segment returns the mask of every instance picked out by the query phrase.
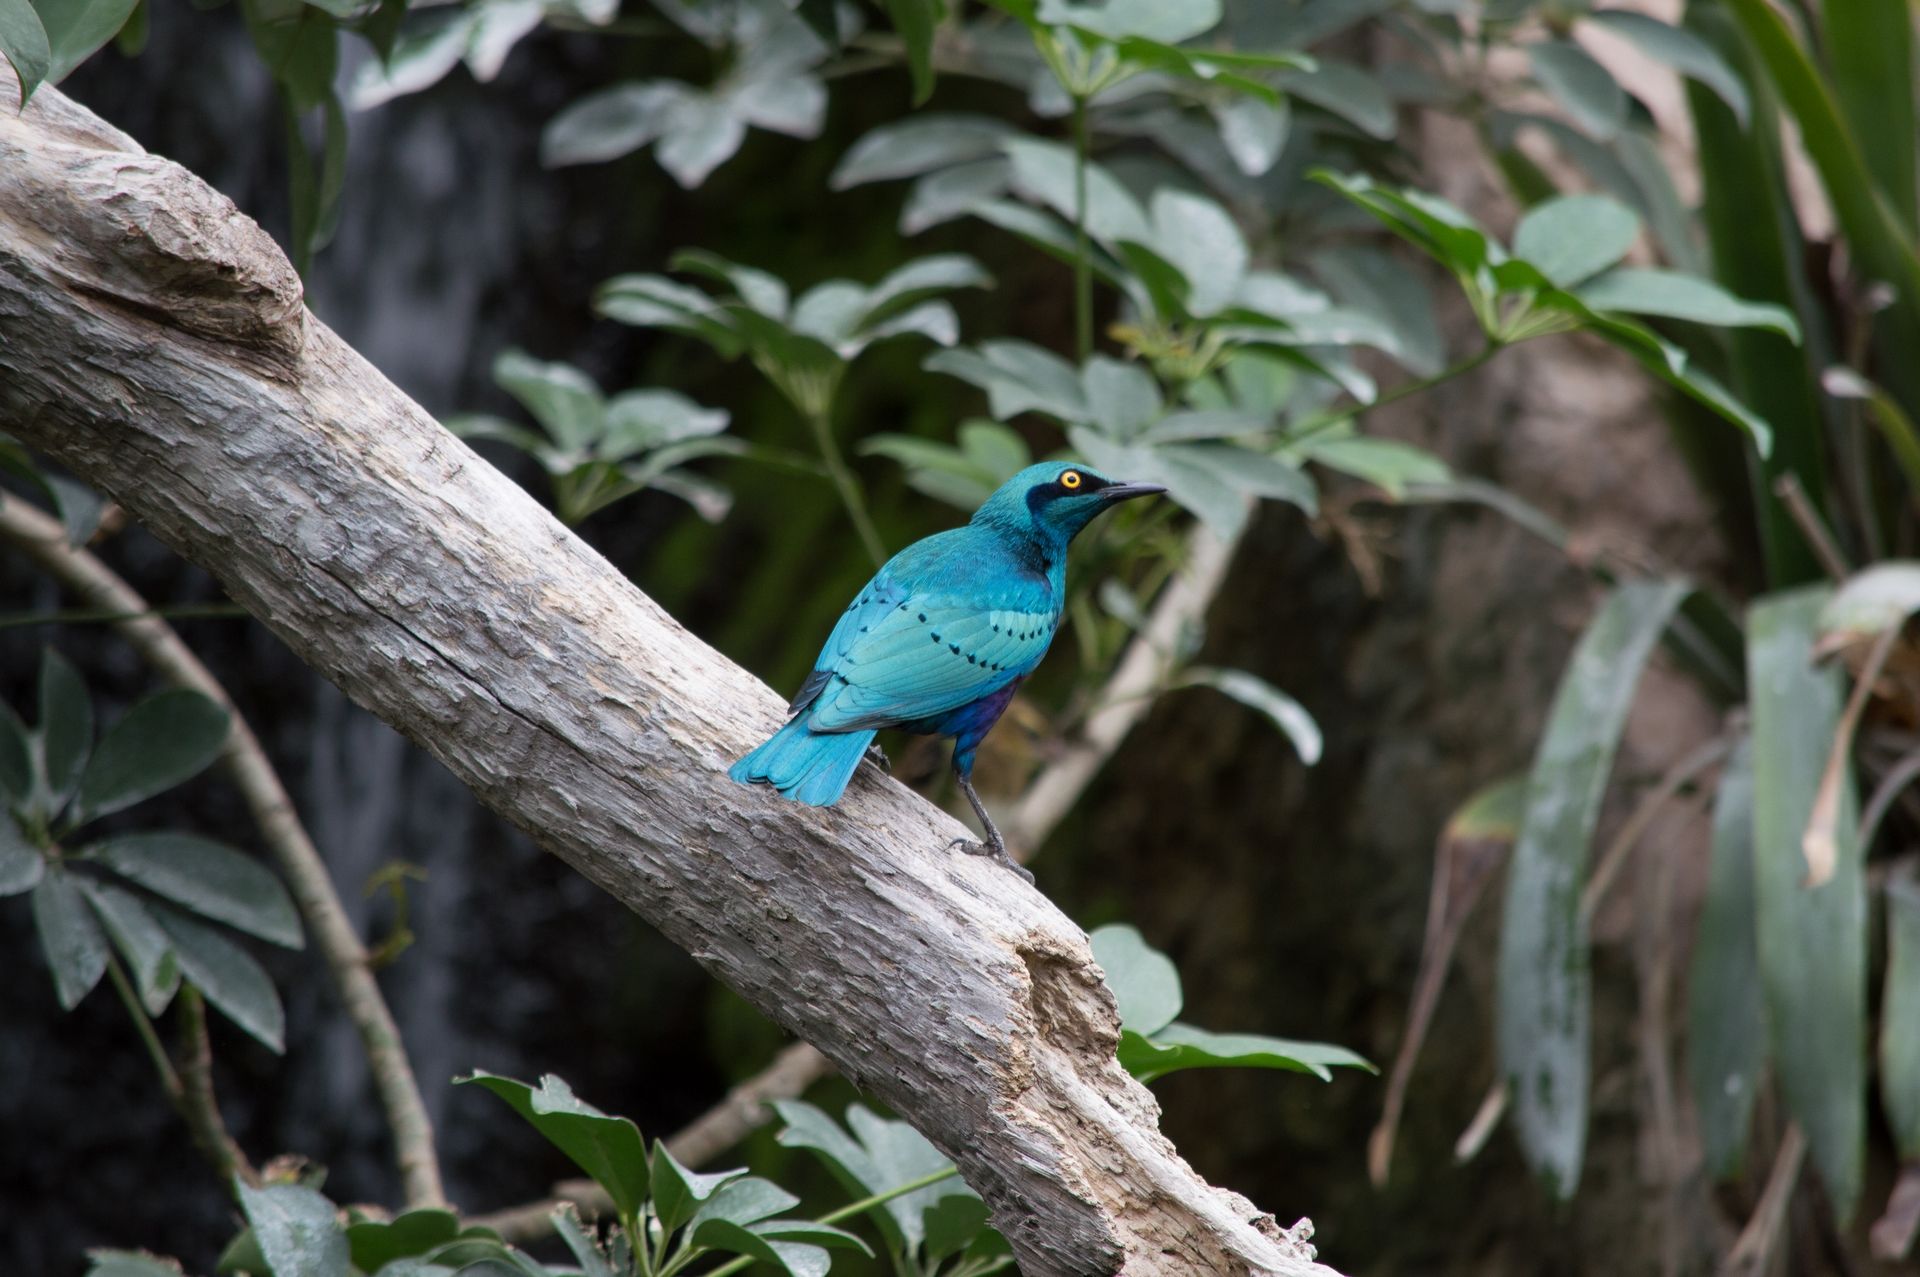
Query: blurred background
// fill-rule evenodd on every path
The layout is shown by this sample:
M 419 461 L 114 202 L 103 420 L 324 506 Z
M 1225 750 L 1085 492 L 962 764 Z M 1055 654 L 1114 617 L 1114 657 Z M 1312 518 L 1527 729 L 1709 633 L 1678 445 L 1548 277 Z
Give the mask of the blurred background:
M 1172 486 L 1174 500 L 1126 511 L 1077 545 L 1071 624 L 983 756 L 981 789 L 1009 810 L 1075 740 L 1117 665 L 1150 640 L 1153 695 L 1068 809 L 1027 829 L 1038 886 L 1084 927 L 1126 922 L 1177 966 L 1191 1024 L 1350 1047 L 1381 1071 L 1190 1070 L 1153 1083 L 1168 1134 L 1203 1175 L 1315 1230 L 1322 1259 L 1348 1274 L 1855 1273 L 1910 1271 L 1920 1137 L 1920 1002 L 1907 761 L 1914 756 L 1902 608 L 1836 613 L 1832 583 L 1913 552 L 1914 174 L 1910 11 L 1903 3 L 1734 0 L 1243 0 L 1225 5 L 826 4 L 493 0 L 359 9 L 142 0 L 115 42 L 81 60 L 59 89 L 228 195 L 301 261 L 312 313 L 536 495 L 701 638 L 787 692 L 872 564 L 862 525 L 887 553 L 956 521 L 1019 463 L 1059 453 Z M 456 1073 L 562 1074 L 580 1095 L 658 1135 L 680 1129 L 774 1059 L 784 1035 L 649 928 L 477 804 L 460 784 L 223 603 L 217 584 L 109 510 L 91 549 L 158 607 L 216 609 L 173 621 L 262 739 L 358 928 L 392 957 L 379 971 L 435 1125 L 449 1199 L 475 1215 L 541 1196 L 571 1165 Z M 120 1004 L 103 988 L 63 1013 L 25 896 L 0 902 L 0 1271 L 78 1274 L 88 1247 L 150 1248 L 208 1272 L 240 1217 L 166 1102 Z M 259 1160 L 292 1151 L 323 1165 L 334 1201 L 399 1204 L 390 1140 L 361 1049 L 318 954 L 249 944 L 285 1003 L 284 1055 L 216 1016 L 213 1073 L 233 1137 Z M 0 697 L 33 723 L 44 646 L 79 668 L 105 724 L 160 684 L 138 655 L 25 555 L 0 552 Z M 213 776 L 165 793 L 102 827 L 191 829 L 257 856 L 262 841 L 229 783 Z M 760 270 L 792 287 L 875 282 L 928 257 L 927 286 L 818 302 L 832 335 L 765 303 Z M 762 1129 L 728 1156 L 814 1200 L 831 1182 Z M 1435 994 L 1387 1160 L 1378 1129 L 1419 986 Z M 941 745 L 892 740 L 896 775 L 955 808 Z M 1839 867 L 1804 917 L 1802 836 L 1824 800 Z M 50 468 L 7 478 L 9 496 L 85 522 L 85 501 Z M 1569 1092 L 1485 1107 L 1500 1076 L 1577 1078 Z M 1515 1033 L 1543 1003 L 1571 1008 L 1564 1032 Z M 835 1114 L 855 1093 L 831 1078 L 806 1094 Z M 1198 559 L 1223 565 L 1157 613 Z M 588 404 L 594 425 L 568 438 L 561 402 Z

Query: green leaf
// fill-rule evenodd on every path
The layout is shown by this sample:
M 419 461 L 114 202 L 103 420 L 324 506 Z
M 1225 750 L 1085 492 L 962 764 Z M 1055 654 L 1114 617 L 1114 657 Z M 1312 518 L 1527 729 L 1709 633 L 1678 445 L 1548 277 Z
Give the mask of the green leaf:
M 634 454 L 721 433 L 731 420 L 727 410 L 704 408 L 681 394 L 667 390 L 633 390 L 616 395 L 606 404 L 604 440 L 597 453 L 606 460 L 621 460 Z
M 1289 740 L 1304 763 L 1310 767 L 1321 758 L 1323 743 L 1319 728 L 1311 716 L 1296 700 L 1254 675 L 1242 670 L 1193 665 L 1181 675 L 1181 685 L 1200 685 L 1212 687 L 1266 716 Z
M 1396 500 L 1404 498 L 1410 485 L 1446 482 L 1453 476 L 1445 462 L 1423 449 L 1395 440 L 1326 434 L 1299 441 L 1291 447 L 1302 460 L 1315 462 L 1376 485 Z
M 1016 132 L 1010 125 L 989 116 L 924 112 L 875 128 L 850 147 L 834 170 L 828 185 L 837 191 L 872 182 L 913 177 L 1002 154 L 1002 143 Z
M 1535 79 L 1564 106 L 1577 124 L 1589 135 L 1607 141 L 1620 133 L 1627 120 L 1629 100 L 1611 74 L 1574 42 L 1558 40 L 1544 40 L 1526 46 Z
M 479 1070 L 455 1082 L 479 1084 L 502 1098 L 609 1193 L 623 1217 L 635 1214 L 647 1195 L 649 1181 L 646 1150 L 638 1128 L 628 1119 L 607 1115 L 576 1097 L 565 1082 L 553 1074 L 544 1075 L 538 1088 L 517 1080 Z
M 803 1244 L 828 1249 L 852 1250 L 872 1258 L 873 1252 L 865 1241 L 855 1234 L 826 1223 L 803 1219 L 786 1220 L 770 1219 L 751 1225 L 751 1232 L 778 1242 Z M 966 1200 L 950 1198 L 942 1200 Z
M 178 986 L 181 972 L 172 952 L 171 941 L 156 918 L 135 895 L 110 884 L 76 880 L 110 937 L 127 961 L 143 1004 L 150 1015 L 158 1016 L 170 1002 Z
M 681 1165 L 662 1141 L 655 1140 L 651 1163 L 651 1183 L 655 1215 L 669 1234 L 692 1219 L 701 1204 L 705 1203 L 721 1186 L 746 1174 L 744 1167 L 705 1175 L 693 1172 Z
M 14 816 L 6 810 L 6 805 L 0 801 L 0 897 L 15 895 L 31 890 L 40 882 L 45 866 L 45 860 L 38 847 L 31 842 Z
M 84 683 L 72 665 L 52 648 L 43 650 L 40 677 L 40 712 L 39 731 L 43 778 L 50 797 L 49 814 L 60 810 L 77 785 L 91 749 L 93 726 L 91 701 Z
M 32 737 L 11 707 L 0 702 L 0 813 L 9 805 L 9 801 L 24 802 L 30 798 L 33 788 L 33 774 Z
M 401 35 L 393 44 L 385 61 L 369 60 L 357 72 L 348 92 L 348 104 L 356 111 L 366 111 L 394 99 L 426 89 L 445 77 L 461 60 L 468 47 L 475 25 L 473 12 L 464 9 L 435 23 Z
M 1250 261 L 1249 249 L 1235 221 L 1219 203 L 1205 197 L 1165 188 L 1155 192 L 1151 203 L 1152 239 L 1149 246 L 1179 271 L 1186 284 L 1185 302 L 1188 313 L 1202 318 L 1216 313 L 1233 301 Z
M 200 692 L 172 688 L 142 700 L 105 733 L 80 779 L 74 819 L 84 821 L 122 809 L 184 782 L 211 765 L 224 747 L 230 732 L 230 716 L 224 708 Z
M 977 348 L 935 352 L 921 365 L 929 371 L 944 372 L 967 381 L 986 391 L 993 416 L 1004 419 L 1034 410 L 1068 422 L 1090 420 L 1090 411 L 1078 372 L 1062 358 L 1028 342 L 997 340 L 983 343 Z
M 912 102 L 915 107 L 923 105 L 931 95 L 935 77 L 931 56 L 934 34 L 944 11 L 940 0 L 886 0 L 886 6 L 896 30 L 900 34 L 906 54 L 914 89 Z
M 1755 937 L 1752 742 L 1743 740 L 1723 769 L 1715 799 L 1709 883 L 1688 979 L 1687 1073 L 1700 1119 L 1701 1139 L 1708 1171 L 1718 1179 L 1737 1175 L 1744 1161 L 1752 1110 L 1766 1062 L 1767 1030 Z
M 1908 1163 L 1920 1158 L 1920 886 L 1910 868 L 1889 875 L 1886 888 L 1888 949 L 1886 981 L 1880 1020 L 1880 1086 L 1883 1105 L 1899 1156 Z
M 348 1277 L 350 1257 L 349 1242 L 338 1220 L 333 1204 L 318 1192 L 296 1185 L 276 1185 L 254 1189 L 236 1176 L 234 1187 L 254 1236 L 273 1277 Z
M 858 1103 L 848 1106 L 847 1120 L 851 1135 L 817 1108 L 802 1102 L 777 1100 L 772 1103 L 786 1127 L 777 1136 L 782 1146 L 807 1148 L 820 1156 L 849 1190 L 864 1195 L 881 1194 L 951 1166 L 949 1161 L 908 1123 L 883 1119 Z M 871 1215 L 894 1248 L 912 1250 L 924 1240 L 924 1210 L 946 1195 L 971 1193 L 959 1182 L 942 1182 L 889 1200 L 881 1211 Z
M 195 987 L 234 1024 L 276 1053 L 284 1053 L 284 1010 L 270 978 L 255 959 L 218 932 L 169 907 L 154 904 L 151 909 L 171 939 L 182 976 Z
M 617 1271 L 597 1241 L 582 1225 L 578 1209 L 570 1202 L 565 1202 L 550 1215 L 556 1233 L 580 1265 L 581 1277 L 622 1277 L 624 1269 Z
M 1385 141 L 1393 138 L 1398 127 L 1393 101 L 1375 77 L 1359 67 L 1328 59 L 1318 59 L 1313 68 L 1284 71 L 1278 77 L 1279 84 L 1289 93 L 1346 120 L 1374 139 Z
M 990 288 L 993 282 L 991 277 L 973 258 L 960 254 L 939 254 L 915 260 L 890 272 L 864 294 L 864 310 L 857 322 L 857 328 L 871 329 L 887 320 L 897 317 L 937 295 L 960 288 Z
M 1800 341 L 1799 325 L 1791 313 L 1781 306 L 1741 300 L 1709 280 L 1665 270 L 1622 267 L 1581 285 L 1576 291 L 1581 300 L 1594 310 L 1659 316 L 1724 327 L 1755 327 L 1769 329 L 1794 342 Z
M 1844 785 L 1835 833 L 1837 851 L 1835 875 L 1817 889 L 1802 887 L 1808 865 L 1801 845 L 1841 713 L 1842 687 L 1837 671 L 1812 665 L 1814 631 L 1829 590 L 1817 586 L 1766 596 L 1749 608 L 1747 628 L 1753 751 L 1755 880 L 1758 953 L 1770 1024 L 1773 1059 L 1788 1113 L 1800 1123 L 1838 1218 L 1849 1219 L 1859 1194 L 1865 1131 L 1866 947 L 1865 887 L 1856 827 L 1857 812 L 1851 779 Z
M 824 1250 L 805 1244 L 772 1240 L 728 1220 L 711 1219 L 703 1222 L 695 1238 L 697 1244 L 749 1256 L 771 1265 L 794 1277 L 825 1277 L 830 1267 L 830 1257 Z
M 574 101 L 551 120 L 541 132 L 540 163 L 549 168 L 604 162 L 629 154 L 655 141 L 668 125 L 669 114 L 685 92 L 683 86 L 667 82 L 632 82 L 617 84 Z
M 1099 4 L 1069 3 L 1065 0 L 1041 0 L 1035 17 L 1042 23 L 1074 27 L 1113 40 L 1137 38 L 1175 45 L 1217 27 L 1222 15 L 1220 0 L 1108 0 Z
M 1341 175 L 1321 168 L 1310 175 L 1370 212 L 1391 230 L 1441 262 L 1463 279 L 1475 279 L 1488 266 L 1504 259 L 1505 254 L 1466 213 L 1442 199 L 1414 190 L 1403 191 L 1384 186 L 1363 175 Z
M 924 1211 L 925 1255 L 929 1263 L 937 1263 L 966 1249 L 988 1227 L 990 1211 L 985 1202 L 976 1196 L 955 1194 L 943 1197 Z
M 1063 144 L 1016 136 L 1003 142 L 1003 149 L 1012 161 L 1012 186 L 1022 197 L 1047 207 L 1071 222 L 1076 206 L 1076 160 L 1073 150 Z M 1086 167 L 1086 230 L 1091 237 L 1109 245 L 1125 241 L 1143 245 L 1153 241 L 1145 214 L 1128 190 L 1105 167 L 1091 161 Z
M 47 80 L 52 64 L 52 51 L 43 25 L 30 0 L 0 0 L 0 52 L 12 65 L 19 80 L 21 110 L 38 85 Z
M 85 849 L 80 855 L 208 919 L 221 922 L 278 945 L 296 949 L 303 946 L 301 923 L 293 902 L 276 876 L 262 864 L 224 845 L 187 833 L 160 832 L 120 836 Z
M 131 14 L 138 0 L 35 0 L 35 6 L 50 48 L 50 66 L 46 77 L 49 82 L 58 83 L 101 47 L 112 40 Z
M 684 250 L 674 255 L 670 262 L 671 268 L 677 271 L 696 274 L 730 286 L 742 302 L 754 312 L 769 319 L 785 322 L 789 317 L 789 289 L 779 278 L 767 272 L 730 261 L 716 254 L 699 250 Z
M 93 1248 L 86 1253 L 91 1263 L 83 1277 L 182 1277 L 182 1269 L 178 1261 L 142 1252 L 132 1252 Z
M 1633 211 L 1609 197 L 1597 195 L 1565 195 L 1547 201 L 1529 210 L 1517 226 L 1513 242 L 1513 254 L 1532 263 L 1546 277 L 1562 288 L 1570 288 L 1618 263 L 1638 239 L 1641 225 Z
M 1836 98 L 1861 147 L 1862 157 L 1878 188 L 1910 232 L 1920 218 L 1916 205 L 1916 137 L 1920 137 L 1913 91 L 1913 45 L 1912 14 L 1905 0 L 1824 0 L 1820 7 L 1821 35 Z
M 1512 1110 L 1526 1160 L 1560 1198 L 1569 1199 L 1578 1183 L 1587 1129 L 1590 1015 L 1589 948 L 1580 902 L 1589 849 L 1609 771 L 1644 662 L 1688 588 L 1681 582 L 1636 581 L 1615 589 L 1583 635 L 1561 680 L 1529 777 L 1526 814 L 1510 867 L 1497 980 L 1499 1008 L 1498 1040 L 1501 1069 L 1512 1087 Z
M 1370 1062 L 1348 1049 L 1328 1044 L 1303 1042 L 1249 1034 L 1217 1034 L 1176 1021 L 1149 1037 L 1124 1029 L 1118 1055 L 1121 1065 L 1145 1083 L 1169 1073 L 1194 1068 L 1235 1067 L 1269 1068 L 1308 1073 L 1330 1082 L 1332 1067 L 1343 1066 L 1378 1071 Z
M 63 1010 L 71 1010 L 92 990 L 106 970 L 109 953 L 107 940 L 85 903 L 71 875 L 56 867 L 49 867 L 31 894 L 31 907 L 40 944 L 52 972 L 56 993 Z
M 1750 103 L 1746 84 L 1715 48 L 1692 32 L 1676 27 L 1649 15 L 1625 9 L 1607 9 L 1588 12 L 1585 19 L 1626 39 L 1648 56 L 1703 84 L 1723 100 L 1744 128 L 1749 119 Z
M 353 1267 L 371 1275 L 393 1260 L 419 1256 L 457 1237 L 462 1229 L 458 1217 L 451 1211 L 434 1208 L 408 1210 L 388 1221 L 364 1220 L 350 1224 L 345 1231 Z
M 1110 924 L 1094 930 L 1088 937 L 1095 957 L 1116 1000 L 1122 1025 L 1149 1036 L 1174 1020 L 1180 1012 L 1183 1001 L 1179 975 L 1173 963 L 1163 953 L 1147 945 L 1137 928 L 1126 924 Z
M 56 474 L 44 475 L 45 486 L 62 520 L 68 543 L 76 547 L 84 546 L 97 530 L 106 506 L 105 500 L 94 490 L 68 477 Z
M 1825 605 L 1819 619 L 1819 630 L 1823 638 L 1840 637 L 1851 639 L 1875 637 L 1902 623 L 1920 609 L 1920 561 L 1888 561 L 1877 564 L 1847 579 Z
M 723 1219 L 742 1226 L 747 1226 L 783 1213 L 799 1204 L 800 1199 L 774 1183 L 758 1177 L 748 1176 L 742 1178 L 730 1178 L 701 1202 L 688 1224 L 697 1233 L 698 1225 L 708 1219 Z
M 580 370 L 567 364 L 542 362 L 515 348 L 498 355 L 492 368 L 495 381 L 520 401 L 562 449 L 588 449 L 604 432 L 604 402 L 598 387 Z

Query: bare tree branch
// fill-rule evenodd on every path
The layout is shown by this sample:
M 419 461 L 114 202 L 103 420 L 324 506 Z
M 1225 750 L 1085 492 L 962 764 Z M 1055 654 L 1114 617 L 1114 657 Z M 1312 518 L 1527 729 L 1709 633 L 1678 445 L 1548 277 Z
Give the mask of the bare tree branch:
M 217 679 L 136 591 L 91 552 L 69 545 L 61 524 L 20 500 L 0 495 L 0 540 L 13 545 L 70 592 L 112 617 L 113 628 L 165 679 L 215 700 L 229 712 L 232 727 L 220 759 L 224 772 L 240 792 L 325 961 L 346 1014 L 359 1033 L 392 1136 L 405 1199 L 409 1208 L 442 1204 L 444 1196 L 430 1120 L 397 1027 L 369 964 L 367 951 L 347 915 L 325 865 L 264 749 Z
M 725 764 L 782 720 L 779 697 L 696 639 L 304 311 L 298 278 L 261 230 L 189 173 L 151 156 L 55 91 L 44 89 L 20 116 L 0 115 L 0 411 L 23 439 L 105 490 L 166 542 L 206 567 L 304 659 L 442 761 L 486 803 L 649 921 L 776 1021 L 808 1040 L 945 1150 L 986 1200 L 1027 1274 L 1320 1273 L 1308 1249 L 1238 1195 L 1206 1185 L 1157 1130 L 1158 1106 L 1116 1063 L 1117 1014 L 1082 932 L 1004 868 L 946 850 L 962 826 L 894 782 L 863 774 L 836 809 L 803 808 L 728 781 Z

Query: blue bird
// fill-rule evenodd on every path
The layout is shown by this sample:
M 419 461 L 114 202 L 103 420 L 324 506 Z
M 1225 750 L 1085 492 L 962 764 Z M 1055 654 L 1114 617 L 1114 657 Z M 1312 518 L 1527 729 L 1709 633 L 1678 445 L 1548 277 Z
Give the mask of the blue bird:
M 879 570 L 842 615 L 789 708 L 788 724 L 729 769 L 734 781 L 769 784 L 787 798 L 818 807 L 837 802 L 880 728 L 954 739 L 954 775 L 985 829 L 986 844 L 956 840 L 972 853 L 990 855 L 1031 879 L 1008 855 L 1004 841 L 970 782 L 976 749 L 1046 652 L 1063 615 L 1067 546 L 1099 513 L 1127 499 L 1166 491 L 1157 484 L 1116 482 L 1085 466 L 1051 461 L 1024 468 L 995 491 L 964 526 L 935 534 L 906 547 Z

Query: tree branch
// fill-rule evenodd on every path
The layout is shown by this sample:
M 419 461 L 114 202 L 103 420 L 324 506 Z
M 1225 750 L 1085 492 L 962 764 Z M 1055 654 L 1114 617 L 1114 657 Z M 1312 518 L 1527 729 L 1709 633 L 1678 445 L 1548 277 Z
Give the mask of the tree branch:
M 152 612 L 145 600 L 93 553 L 69 545 L 62 524 L 18 499 L 0 495 L 0 539 L 13 545 L 70 592 L 111 617 L 114 630 L 169 682 L 209 697 L 228 711 L 232 725 L 220 762 L 225 773 L 240 792 L 325 961 L 345 1012 L 359 1033 L 392 1136 L 405 1199 L 409 1208 L 442 1204 L 444 1197 L 430 1120 L 397 1027 L 369 964 L 367 952 L 345 911 L 325 865 L 264 749 L 223 687 L 165 620 Z
M 1027 1274 L 1325 1273 L 1267 1214 L 1200 1179 L 1157 1130 L 1158 1106 L 1116 1063 L 1117 1013 L 1082 933 L 1036 892 L 994 864 L 947 852 L 962 826 L 894 782 L 862 774 L 836 809 L 803 808 L 728 781 L 725 764 L 782 721 L 780 698 L 692 636 L 304 311 L 298 278 L 262 231 L 189 173 L 155 158 L 51 89 L 18 116 L 0 115 L 0 411 L 23 439 L 106 491 L 164 540 L 205 567 L 308 662 L 439 759 L 490 806 L 649 921 L 776 1021 L 820 1047 L 846 1074 L 923 1130 L 983 1196 Z

